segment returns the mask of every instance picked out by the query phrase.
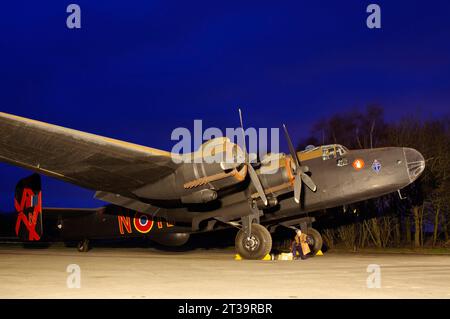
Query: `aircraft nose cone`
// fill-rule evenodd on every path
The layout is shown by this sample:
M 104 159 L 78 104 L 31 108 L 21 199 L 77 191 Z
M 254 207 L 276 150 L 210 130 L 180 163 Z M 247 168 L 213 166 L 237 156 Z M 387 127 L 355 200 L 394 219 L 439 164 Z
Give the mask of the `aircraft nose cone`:
M 421 175 L 425 168 L 425 162 L 424 158 L 422 154 L 416 150 L 412 148 L 403 148 L 407 167 L 409 177 L 411 182 L 415 180 Z

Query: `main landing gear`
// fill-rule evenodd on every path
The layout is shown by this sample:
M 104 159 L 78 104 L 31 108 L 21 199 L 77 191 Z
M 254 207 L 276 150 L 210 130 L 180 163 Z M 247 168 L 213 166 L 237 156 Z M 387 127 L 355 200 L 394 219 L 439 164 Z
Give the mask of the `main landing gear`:
M 306 233 L 308 236 L 309 241 L 308 242 L 309 247 L 311 252 L 310 253 L 311 256 L 314 256 L 322 249 L 323 241 L 321 234 L 315 229 L 310 227 L 308 227 Z
M 272 238 L 270 232 L 263 226 L 259 224 L 252 224 L 251 227 L 251 233 L 248 235 L 243 229 L 239 230 L 235 240 L 235 245 L 237 253 L 242 257 L 246 259 L 261 259 L 268 254 L 269 254 L 272 248 Z
M 235 239 L 235 247 L 237 252 L 242 258 L 247 259 L 251 259 L 255 260 L 264 258 L 268 253 L 269 254 L 272 248 L 272 238 L 270 232 L 263 226 L 259 224 L 259 215 L 255 214 L 242 217 L 242 227 L 239 231 Z
M 295 233 L 291 230 L 301 229 L 303 233 L 307 235 L 307 242 L 309 246 L 310 250 L 309 256 L 314 256 L 322 249 L 323 241 L 321 234 L 317 230 L 312 227 L 313 222 L 315 221 L 315 217 L 303 217 L 296 219 L 283 222 L 270 228 L 270 232 L 275 232 L 278 226 L 284 226 L 285 230 L 289 230 L 288 235 L 285 231 L 281 233 L 284 239 L 276 242 L 275 248 L 283 252 L 290 252 L 292 248 L 291 246 Z M 286 235 L 290 236 L 286 238 Z
M 272 246 L 272 238 L 271 234 L 267 228 L 259 224 L 259 216 L 255 215 L 250 215 L 242 218 L 242 226 L 235 239 L 235 245 L 236 251 L 243 259 L 254 259 L 252 260 L 262 259 L 271 252 Z M 322 249 L 323 241 L 321 234 L 315 229 L 311 227 L 314 220 L 313 218 L 306 217 L 281 223 L 277 225 L 273 225 L 269 228 L 273 231 L 280 225 L 290 228 L 296 229 L 293 225 L 299 225 L 303 232 L 308 235 L 308 243 L 310 250 L 309 256 L 314 256 Z M 284 241 L 280 247 L 282 251 L 290 252 L 293 238 L 296 234 L 291 234 L 291 238 Z

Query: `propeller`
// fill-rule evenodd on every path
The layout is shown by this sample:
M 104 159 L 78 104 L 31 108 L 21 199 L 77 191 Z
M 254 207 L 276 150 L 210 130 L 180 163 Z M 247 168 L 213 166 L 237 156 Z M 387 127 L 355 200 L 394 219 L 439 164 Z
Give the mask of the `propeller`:
M 251 164 L 250 165 L 249 155 L 247 151 L 246 141 L 245 136 L 245 132 L 243 124 L 243 119 L 241 110 L 239 107 L 239 113 L 241 129 L 243 140 L 243 149 L 245 157 L 245 164 L 247 167 L 248 172 L 252 183 L 257 191 L 265 206 L 269 205 L 268 204 L 268 201 L 258 175 Z
M 300 203 L 300 199 L 302 187 L 303 182 L 308 188 L 314 192 L 317 190 L 317 187 L 309 175 L 305 174 L 310 170 L 307 166 L 301 166 L 300 161 L 288 133 L 287 128 L 285 124 L 283 124 L 286 140 L 287 140 L 291 156 L 295 164 L 294 173 L 295 178 L 294 183 L 294 199 L 296 203 Z

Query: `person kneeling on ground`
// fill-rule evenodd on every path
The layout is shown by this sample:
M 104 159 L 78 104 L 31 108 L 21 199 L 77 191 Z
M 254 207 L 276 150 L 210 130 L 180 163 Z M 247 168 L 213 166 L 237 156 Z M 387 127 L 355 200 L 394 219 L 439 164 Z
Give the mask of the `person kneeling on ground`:
M 303 232 L 299 229 L 296 230 L 296 235 L 292 244 L 292 249 L 293 258 L 294 260 L 298 259 L 297 255 L 297 251 L 299 254 L 301 259 L 303 260 L 307 258 L 307 256 L 306 256 L 310 251 L 309 244 L 308 246 L 307 239 L 307 235 L 302 233 Z

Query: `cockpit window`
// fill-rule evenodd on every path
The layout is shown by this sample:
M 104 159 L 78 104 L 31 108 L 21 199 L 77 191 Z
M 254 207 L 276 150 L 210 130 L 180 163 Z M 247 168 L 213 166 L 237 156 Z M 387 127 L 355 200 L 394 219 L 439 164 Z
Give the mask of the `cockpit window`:
M 342 156 L 343 155 L 347 152 L 347 150 L 344 146 L 340 145 L 336 145 L 337 153 Z
M 322 146 L 322 159 L 325 160 L 332 159 L 343 156 L 347 151 L 347 149 L 341 145 L 337 144 L 331 144 L 333 145 L 328 145 Z

